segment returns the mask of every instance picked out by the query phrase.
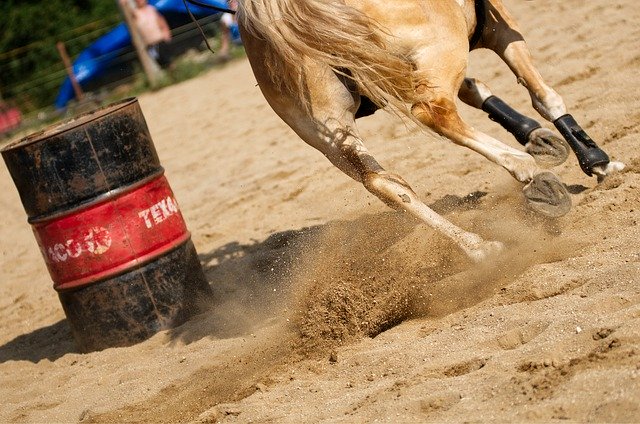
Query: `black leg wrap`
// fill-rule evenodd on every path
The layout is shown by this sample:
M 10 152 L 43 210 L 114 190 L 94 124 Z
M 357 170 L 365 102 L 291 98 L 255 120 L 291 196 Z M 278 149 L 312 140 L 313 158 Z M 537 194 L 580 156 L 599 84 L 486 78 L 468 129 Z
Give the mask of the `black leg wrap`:
M 610 161 L 608 155 L 602 150 L 596 144 L 577 123 L 570 114 L 566 114 L 554 121 L 554 125 L 563 136 L 570 146 L 578 158 L 579 164 L 584 173 L 591 176 L 593 172 L 593 168 L 597 166 L 606 166 Z
M 482 110 L 488 113 L 490 119 L 498 123 L 513 135 L 521 145 L 526 145 L 529 140 L 528 138 L 532 131 L 542 126 L 536 121 L 519 113 L 499 98 L 495 96 L 491 96 L 482 103 Z

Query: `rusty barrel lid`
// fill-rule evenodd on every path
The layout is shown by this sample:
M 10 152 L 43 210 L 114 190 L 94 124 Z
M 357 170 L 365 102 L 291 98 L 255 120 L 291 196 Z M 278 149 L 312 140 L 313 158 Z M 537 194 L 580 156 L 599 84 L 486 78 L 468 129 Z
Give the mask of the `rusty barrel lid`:
M 85 206 L 124 189 L 130 185 L 163 173 L 158 157 L 137 99 L 130 98 L 53 125 L 10 144 L 2 149 L 1 153 L 17 188 L 24 208 L 32 223 Z

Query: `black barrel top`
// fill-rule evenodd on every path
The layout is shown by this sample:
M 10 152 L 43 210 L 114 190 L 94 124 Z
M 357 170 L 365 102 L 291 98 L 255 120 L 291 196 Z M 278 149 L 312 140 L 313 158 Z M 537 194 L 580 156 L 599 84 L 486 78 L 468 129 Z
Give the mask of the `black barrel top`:
M 1 153 L 20 195 L 21 200 L 30 222 L 46 219 L 51 215 L 57 215 L 94 202 L 98 198 L 163 172 L 143 115 L 136 98 L 131 98 L 53 125 L 6 146 Z

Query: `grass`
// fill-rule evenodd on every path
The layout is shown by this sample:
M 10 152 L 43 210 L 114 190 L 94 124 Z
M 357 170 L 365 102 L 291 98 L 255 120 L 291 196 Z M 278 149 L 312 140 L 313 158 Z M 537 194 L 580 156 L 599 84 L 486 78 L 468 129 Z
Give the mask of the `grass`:
M 236 45 L 231 45 L 229 58 L 222 58 L 206 49 L 200 52 L 189 51 L 175 58 L 171 66 L 163 72 L 163 76 L 155 86 L 151 86 L 141 68 L 137 69 L 133 76 L 106 90 L 86 94 L 87 99 L 81 104 L 71 101 L 65 111 L 60 111 L 51 106 L 29 114 L 23 117 L 23 123 L 20 128 L 0 137 L 0 148 L 9 142 L 27 136 L 55 123 L 129 97 L 136 97 L 146 92 L 158 90 L 196 77 L 204 72 L 220 67 L 231 61 L 245 57 L 244 47 Z M 219 50 L 219 40 L 215 38 L 210 41 L 213 51 Z

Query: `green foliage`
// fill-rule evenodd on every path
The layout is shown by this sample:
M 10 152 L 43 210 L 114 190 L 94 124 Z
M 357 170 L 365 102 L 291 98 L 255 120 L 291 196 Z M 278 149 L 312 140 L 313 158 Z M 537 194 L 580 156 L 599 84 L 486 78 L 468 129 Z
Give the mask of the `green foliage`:
M 64 41 L 70 57 L 74 57 L 91 42 L 111 29 L 121 20 L 116 0 L 1 0 L 0 6 L 0 92 L 3 98 L 16 98 L 24 111 L 35 109 L 51 104 L 61 83 L 66 76 L 56 45 L 57 41 Z

